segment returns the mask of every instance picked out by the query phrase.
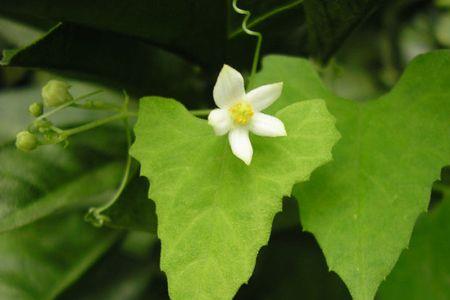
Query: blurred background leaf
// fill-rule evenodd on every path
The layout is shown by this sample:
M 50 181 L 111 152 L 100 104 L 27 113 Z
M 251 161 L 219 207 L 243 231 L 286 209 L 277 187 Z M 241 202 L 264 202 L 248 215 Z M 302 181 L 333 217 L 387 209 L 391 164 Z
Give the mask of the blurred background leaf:
M 0 92 L 0 104 L 2 108 L 0 112 L 0 181 L 0 232 L 22 226 L 59 210 L 77 207 L 84 207 L 102 203 L 108 200 L 117 187 L 122 171 L 126 148 L 124 130 L 112 127 L 98 129 L 87 135 L 78 135 L 71 139 L 68 147 L 64 149 L 60 146 L 48 147 L 42 147 L 30 153 L 25 153 L 16 149 L 14 145 L 15 134 L 19 131 L 26 129 L 31 119 L 28 115 L 28 105 L 39 98 L 40 90 L 36 87 L 32 86 L 22 89 Z M 65 116 L 69 116 L 57 125 L 66 125 L 90 120 L 99 113 L 87 112 L 88 113 L 68 111 Z M 76 93 L 89 88 L 80 84 L 75 90 Z M 59 115 L 60 122 L 63 116 Z M 103 95 L 108 97 L 108 92 Z
M 386 281 L 381 285 L 378 294 L 378 299 L 427 299 L 444 300 L 450 298 L 450 259 L 449 255 L 450 251 L 450 195 L 445 195 L 445 198 L 430 211 L 419 218 L 413 233 L 409 248 L 404 251 L 392 273 L 388 276 Z
M 122 242 L 112 247 L 108 253 L 91 268 L 82 278 L 66 291 L 57 299 L 72 299 L 76 300 L 80 299 L 87 300 L 93 299 L 124 300 L 155 299 L 153 300 L 169 299 L 167 292 L 167 285 L 165 281 L 165 276 L 159 271 L 159 250 L 160 246 L 156 237 L 151 234 L 134 232 L 129 234 Z
M 118 232 L 99 230 L 85 223 L 79 213 L 72 213 L 63 215 L 59 214 L 16 230 L 0 234 L 0 255 L 1 259 L 0 270 L 0 299 L 52 299 L 73 282 L 110 247 L 118 237 Z
M 217 72 L 224 62 L 243 70 L 249 69 L 255 44 L 254 38 L 244 34 L 241 28 L 242 17 L 231 9 L 231 0 L 223 1 L 152 1 L 134 0 L 125 4 L 119 1 L 70 1 L 4 0 L 0 14 L 48 30 L 49 24 L 64 23 L 55 26 L 38 41 L 18 50 L 5 52 L 2 63 L 6 65 L 49 69 L 82 78 L 95 79 L 119 88 L 126 88 L 138 95 L 152 94 L 162 96 L 174 97 L 194 107 L 211 102 L 210 91 Z M 355 27 L 370 15 L 380 5 L 373 1 L 350 2 L 345 0 L 334 1 L 331 8 L 326 2 L 297 0 L 267 1 L 244 0 L 238 2 L 239 6 L 252 11 L 253 15 L 249 23 L 250 28 L 263 32 L 264 38 L 262 53 L 275 53 L 311 55 L 326 60 L 339 49 L 343 41 Z

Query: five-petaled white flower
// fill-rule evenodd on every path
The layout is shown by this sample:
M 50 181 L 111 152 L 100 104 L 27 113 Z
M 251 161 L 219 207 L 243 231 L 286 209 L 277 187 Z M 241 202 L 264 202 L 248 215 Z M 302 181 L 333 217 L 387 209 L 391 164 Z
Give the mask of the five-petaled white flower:
M 208 117 L 208 122 L 213 128 L 217 136 L 229 133 L 228 138 L 233 154 L 243 161 L 248 165 L 252 162 L 253 151 L 249 136 L 249 131 L 257 135 L 271 137 L 286 136 L 286 131 L 283 122 L 275 117 L 260 112 L 269 106 L 280 96 L 283 86 L 282 82 L 272 84 L 264 85 L 246 93 L 244 86 L 244 80 L 242 76 L 239 72 L 227 65 L 224 65 L 219 75 L 213 91 L 214 101 L 219 108 L 211 111 Z

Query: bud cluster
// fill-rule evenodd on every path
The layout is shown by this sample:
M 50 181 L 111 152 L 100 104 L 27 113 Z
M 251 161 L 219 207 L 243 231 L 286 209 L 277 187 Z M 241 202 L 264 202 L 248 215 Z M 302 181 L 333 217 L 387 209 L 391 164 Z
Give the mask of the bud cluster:
M 61 134 L 61 130 L 55 127 L 51 121 L 47 119 L 44 113 L 44 108 L 58 107 L 71 101 L 73 101 L 73 98 L 69 91 L 70 85 L 65 82 L 57 80 L 50 80 L 42 89 L 42 102 L 33 102 L 28 108 L 29 113 L 36 119 L 34 120 L 27 130 L 19 132 L 16 136 L 16 147 L 23 151 L 31 151 L 35 149 L 40 145 L 49 144 L 55 144 L 65 140 L 65 136 Z

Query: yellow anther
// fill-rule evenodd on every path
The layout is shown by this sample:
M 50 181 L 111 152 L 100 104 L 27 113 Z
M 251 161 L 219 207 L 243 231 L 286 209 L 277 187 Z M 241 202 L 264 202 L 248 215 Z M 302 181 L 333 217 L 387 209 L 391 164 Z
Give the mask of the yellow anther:
M 233 121 L 237 124 L 242 125 L 246 125 L 250 121 L 254 114 L 254 112 L 251 104 L 246 102 L 241 101 L 235 104 L 231 107 L 230 106 L 229 111 L 232 117 Z

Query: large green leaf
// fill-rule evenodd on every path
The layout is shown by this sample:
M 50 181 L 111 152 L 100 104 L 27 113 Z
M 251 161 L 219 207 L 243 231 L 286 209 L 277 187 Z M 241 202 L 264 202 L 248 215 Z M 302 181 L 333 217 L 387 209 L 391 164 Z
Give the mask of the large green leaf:
M 375 101 L 355 102 L 337 97 L 325 88 L 311 65 L 306 60 L 273 55 L 265 60 L 264 67 L 257 80 L 257 84 L 280 81 L 284 81 L 284 93 L 273 109 L 277 109 L 300 99 L 321 98 L 325 99 L 330 110 L 337 119 L 337 127 L 343 137 L 333 153 L 334 161 L 315 172 L 309 182 L 298 185 L 294 192 L 299 202 L 301 218 L 305 229 L 314 234 L 325 254 L 329 267 L 341 276 L 355 299 L 372 299 L 380 283 L 390 272 L 403 249 L 407 246 L 416 218 L 427 208 L 432 184 L 439 176 L 441 168 L 450 163 L 450 85 L 450 51 L 440 51 L 415 58 L 400 81 L 390 93 Z
M 136 0 L 124 2 L 119 0 L 82 1 L 32 0 L 4 0 L 0 9 L 0 13 L 9 16 L 27 18 L 38 18 L 71 23 L 105 31 L 109 31 L 126 35 L 153 45 L 162 47 L 185 55 L 203 63 L 221 63 L 223 56 L 223 42 L 226 37 L 226 30 L 227 2 L 223 1 L 197 0 L 164 0 L 150 1 Z
M 186 60 L 203 67 L 207 74 L 214 73 L 225 62 L 241 68 L 249 68 L 252 56 L 241 53 L 253 53 L 256 39 L 245 34 L 241 28 L 242 16 L 232 10 L 231 1 L 183 1 L 179 0 L 163 1 L 150 1 L 136 0 L 123 4 L 116 0 L 85 1 L 79 2 L 47 0 L 4 0 L 0 9 L 0 14 L 32 23 L 36 20 L 60 21 L 64 23 L 51 31 L 40 41 L 18 52 L 9 52 L 4 63 L 13 66 L 48 68 L 77 75 L 88 76 L 118 84 L 120 88 L 128 88 L 140 93 L 155 94 L 174 97 L 207 98 L 204 88 L 197 80 L 199 76 L 196 71 Z M 308 54 L 327 58 L 338 49 L 344 39 L 377 5 L 372 1 L 355 1 L 339 0 L 330 5 L 322 1 L 306 1 L 303 8 L 303 0 L 276 0 L 258 1 L 239 1 L 238 5 L 253 12 L 249 24 L 251 28 L 264 34 L 263 53 Z
M 40 68 L 59 71 L 72 76 L 79 76 L 90 79 L 94 78 L 104 83 L 112 84 L 116 89 L 126 88 L 138 94 L 147 93 L 168 96 L 182 96 L 191 100 L 198 96 L 203 87 L 199 81 L 199 71 L 179 57 L 140 41 L 106 32 L 68 24 L 59 24 L 34 43 L 19 49 L 5 51 L 0 65 Z M 176 86 L 172 82 L 177 82 Z
M 83 221 L 82 215 L 75 213 L 62 215 L 56 215 L 19 229 L 6 233 L 0 234 L 0 256 L 2 260 L 0 267 L 0 299 L 19 299 L 24 300 L 31 299 L 52 299 L 75 280 L 104 252 L 108 249 L 118 236 L 117 232 L 98 230 Z
M 308 38 L 308 42 L 311 52 L 321 59 L 326 60 L 338 49 L 344 40 L 357 26 L 374 12 L 383 2 L 383 0 L 340 0 L 336 1 L 318 0 L 305 0 L 304 2 L 306 21 L 309 33 Z
M 429 299 L 444 300 L 450 298 L 450 238 L 450 197 L 448 197 L 427 215 L 423 215 L 418 221 L 412 236 L 409 249 L 404 252 L 397 263 L 392 273 L 387 277 L 387 281 L 381 285 L 378 295 L 380 299 Z
M 273 217 L 281 209 L 282 197 L 290 194 L 294 183 L 307 180 L 313 170 L 331 159 L 331 149 L 339 135 L 334 127 L 334 119 L 327 111 L 323 100 L 314 100 L 292 105 L 277 113 L 277 117 L 284 122 L 288 135 L 282 138 L 264 138 L 253 136 L 254 156 L 251 166 L 247 166 L 232 154 L 226 137 L 215 136 L 207 121 L 193 117 L 180 103 L 173 100 L 155 97 L 141 98 L 138 121 L 135 128 L 136 141 L 131 150 L 132 155 L 141 163 L 141 174 L 149 178 L 151 186 L 148 196 L 155 201 L 158 218 L 158 235 L 162 242 L 161 266 L 168 278 L 170 296 L 174 299 L 231 299 L 242 283 L 246 282 L 252 273 L 258 251 L 268 240 Z

